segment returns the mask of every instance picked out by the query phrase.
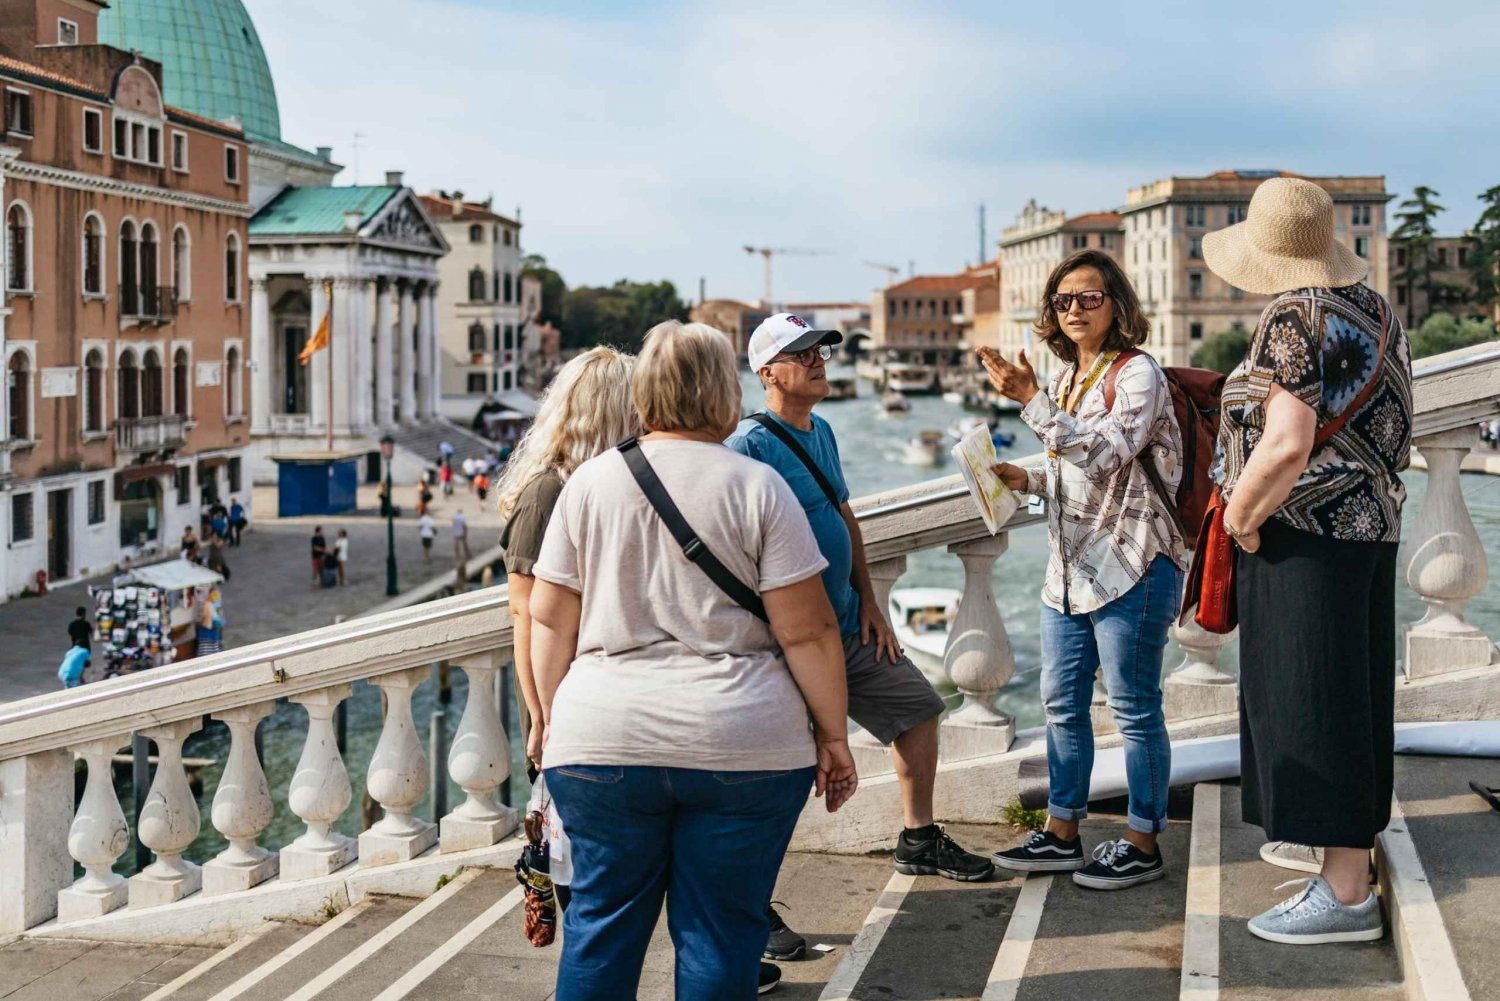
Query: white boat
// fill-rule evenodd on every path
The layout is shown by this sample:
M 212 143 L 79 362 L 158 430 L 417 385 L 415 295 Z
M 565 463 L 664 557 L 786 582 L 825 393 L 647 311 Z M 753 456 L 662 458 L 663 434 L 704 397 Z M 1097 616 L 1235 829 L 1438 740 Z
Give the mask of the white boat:
M 935 466 L 941 463 L 947 450 L 942 432 L 930 430 L 923 430 L 906 445 L 903 461 L 908 465 L 921 466 Z
M 962 406 L 965 402 L 966 398 L 966 394 L 962 392 L 954 390 L 949 390 L 942 394 L 943 401 L 950 404 Z
M 948 426 L 947 435 L 952 441 L 957 442 L 961 440 L 974 428 L 980 425 L 985 425 L 989 424 L 984 418 L 976 416 L 960 417 Z
M 881 406 L 883 411 L 888 414 L 895 413 L 904 413 L 910 411 L 910 403 L 901 392 L 888 388 L 881 396 Z
M 913 651 L 932 661 L 941 663 L 952 622 L 961 598 L 961 592 L 953 588 L 930 587 L 897 588 L 890 593 L 888 612 L 893 630 L 902 647 L 909 652 Z
M 915 365 L 888 365 L 885 370 L 885 383 L 887 387 L 903 393 L 930 393 L 937 387 L 936 375 L 930 367 Z

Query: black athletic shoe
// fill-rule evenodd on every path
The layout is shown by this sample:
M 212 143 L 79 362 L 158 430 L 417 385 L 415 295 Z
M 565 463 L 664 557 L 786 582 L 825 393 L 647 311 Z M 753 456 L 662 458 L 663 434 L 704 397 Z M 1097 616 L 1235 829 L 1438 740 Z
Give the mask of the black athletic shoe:
M 770 923 L 770 934 L 763 955 L 764 959 L 785 961 L 801 959 L 805 955 L 806 942 L 803 936 L 790 929 L 772 905 L 767 906 L 767 916 Z
M 1073 881 L 1081 886 L 1103 890 L 1116 890 L 1161 878 L 1165 873 L 1160 851 L 1150 856 L 1125 839 L 1098 844 L 1093 854 L 1094 861 L 1084 868 L 1073 873 Z
M 985 880 L 992 875 L 995 866 L 983 857 L 964 851 L 940 826 L 933 824 L 913 838 L 910 831 L 903 831 L 898 840 L 894 856 L 894 864 L 897 871 L 911 875 L 934 875 L 965 882 Z
M 993 853 L 993 861 L 1000 867 L 1019 872 L 1048 872 L 1071 871 L 1082 869 L 1086 863 L 1080 839 L 1066 841 L 1049 832 L 1043 831 L 1034 831 L 1017 847 Z
M 764 962 L 760 963 L 758 994 L 763 995 L 774 991 L 781 981 L 781 973 L 778 967 L 771 963 Z

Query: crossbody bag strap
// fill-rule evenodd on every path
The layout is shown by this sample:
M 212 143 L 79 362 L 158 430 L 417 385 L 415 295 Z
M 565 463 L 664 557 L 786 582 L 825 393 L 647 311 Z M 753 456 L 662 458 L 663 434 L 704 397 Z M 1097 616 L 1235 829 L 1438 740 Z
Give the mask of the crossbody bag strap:
M 831 483 L 819 468 L 810 455 L 787 429 L 765 412 L 758 412 L 750 415 L 749 419 L 754 421 L 769 431 L 776 437 L 801 461 L 834 508 L 839 508 L 841 504 L 836 491 Z
M 1380 381 L 1385 361 L 1388 342 L 1390 321 L 1386 303 L 1382 296 L 1379 300 L 1381 323 L 1381 333 L 1378 350 L 1376 370 L 1355 400 L 1331 422 L 1316 434 L 1312 450 L 1314 453 L 1329 442 L 1368 401 Z
M 700 569 L 727 595 L 742 607 L 764 621 L 769 621 L 761 597 L 731 572 L 718 560 L 684 518 L 640 448 L 638 440 L 632 437 L 617 446 L 639 487 L 683 551 L 686 558 Z

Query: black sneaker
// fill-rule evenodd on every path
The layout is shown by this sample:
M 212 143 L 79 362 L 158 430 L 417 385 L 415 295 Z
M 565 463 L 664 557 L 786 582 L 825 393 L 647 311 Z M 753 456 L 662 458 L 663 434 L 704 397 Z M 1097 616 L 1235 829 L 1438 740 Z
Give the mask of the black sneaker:
M 1048 872 L 1071 871 L 1082 869 L 1086 864 L 1080 838 L 1064 840 L 1047 831 L 1034 831 L 1017 847 L 994 853 L 992 857 L 995 864 L 1007 869 L 1020 872 Z
M 1161 878 L 1165 872 L 1160 852 L 1150 856 L 1123 838 L 1116 841 L 1105 842 L 1097 846 L 1093 854 L 1093 862 L 1073 874 L 1073 879 L 1078 885 L 1094 889 L 1107 890 L 1121 889 Z
M 781 973 L 778 967 L 771 963 L 761 962 L 759 972 L 759 983 L 757 993 L 763 995 L 774 991 L 781 981 Z
M 806 942 L 803 936 L 790 929 L 772 905 L 767 906 L 767 916 L 770 923 L 770 934 L 762 957 L 766 959 L 787 961 L 800 959 L 805 955 Z
M 967 882 L 984 880 L 993 874 L 994 866 L 988 859 L 965 851 L 939 826 L 934 823 L 915 839 L 905 829 L 898 838 L 894 856 L 894 864 L 897 871 L 908 875 L 938 875 L 954 880 Z

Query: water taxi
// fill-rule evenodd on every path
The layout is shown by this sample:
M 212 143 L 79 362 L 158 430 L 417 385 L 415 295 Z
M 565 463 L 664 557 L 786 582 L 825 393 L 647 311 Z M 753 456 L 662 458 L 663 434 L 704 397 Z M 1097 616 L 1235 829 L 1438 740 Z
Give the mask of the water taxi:
M 957 611 L 961 595 L 960 590 L 938 587 L 895 588 L 891 593 L 888 606 L 888 614 L 895 634 L 902 647 L 917 660 L 942 662 L 953 618 Z

